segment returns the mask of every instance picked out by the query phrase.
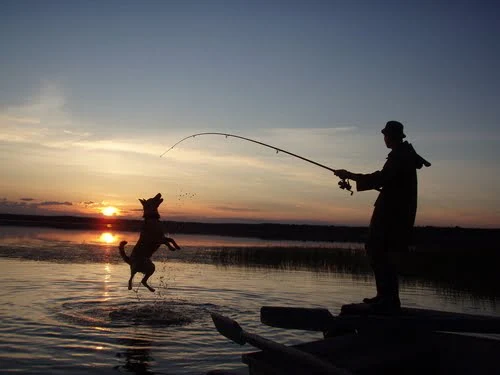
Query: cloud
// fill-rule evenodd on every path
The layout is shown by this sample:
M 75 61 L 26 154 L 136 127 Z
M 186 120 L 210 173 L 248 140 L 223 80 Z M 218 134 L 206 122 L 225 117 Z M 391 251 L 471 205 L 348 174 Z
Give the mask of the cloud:
M 246 207 L 242 207 L 222 206 L 215 206 L 214 209 L 222 211 L 235 212 L 247 213 L 262 212 L 262 210 L 258 209 L 250 208 Z
M 87 137 L 91 135 L 91 133 L 89 132 L 79 132 L 71 130 L 65 129 L 63 131 L 64 134 L 74 135 L 80 137 Z
M 126 216 L 132 212 L 130 212 L 131 210 L 124 209 L 120 209 L 120 211 L 121 215 Z
M 53 82 L 47 81 L 42 83 L 39 91 L 28 101 L 20 105 L 7 107 L 1 110 L 0 115 L 0 141 L 19 143 L 31 143 L 51 147 L 62 147 L 69 142 L 90 136 L 90 132 L 81 129 L 82 125 L 77 122 L 67 111 L 65 107 L 66 103 L 64 92 L 61 86 Z
M 99 139 L 90 130 L 100 124 L 84 123 L 68 111 L 63 87 L 55 82 L 45 81 L 32 98 L 21 104 L 0 109 L 0 141 L 16 144 L 24 144 L 31 147 L 46 147 L 58 150 L 79 149 L 85 152 L 92 151 L 99 151 L 122 152 L 159 156 L 163 148 L 157 137 L 145 138 L 138 138 L 136 134 L 129 137 L 125 134 L 119 138 Z
M 170 150 L 161 158 L 166 160 L 201 166 L 206 170 L 208 165 L 212 168 L 253 168 L 263 171 L 273 172 L 281 175 L 286 174 L 301 180 L 313 175 L 310 166 L 296 160 L 291 156 L 281 152 L 277 153 L 267 147 L 235 138 L 227 138 L 223 136 L 207 135 L 193 138 L 179 144 L 173 149 L 165 148 L 163 152 Z M 365 165 L 367 159 L 373 158 L 369 150 L 372 144 L 360 150 L 359 145 L 367 143 L 366 136 L 358 132 L 358 126 L 339 126 L 329 128 L 278 128 L 250 130 L 236 134 L 268 145 L 272 148 L 276 147 L 327 166 L 331 164 L 346 166 L 354 159 L 360 159 Z
M 39 206 L 71 206 L 74 205 L 70 202 L 64 201 L 66 202 L 50 201 L 43 201 L 45 202 L 35 203 Z
M 64 207 L 69 207 L 73 206 L 73 202 L 63 201 L 65 202 L 53 201 L 48 201 L 36 202 L 34 198 L 21 198 L 20 201 L 16 201 L 10 200 L 6 198 L 2 198 L 0 201 L 0 212 L 5 213 L 17 214 L 34 215 L 48 215 L 55 214 L 68 213 L 68 211 L 58 209 Z
M 82 161 L 87 165 L 99 166 L 103 156 L 102 152 L 118 154 L 129 154 L 135 158 L 134 154 L 157 158 L 176 142 L 187 135 L 178 130 L 165 132 L 159 131 L 156 136 L 123 132 L 112 138 L 100 138 L 89 130 L 89 124 L 83 124 L 67 111 L 65 94 L 62 86 L 50 81 L 44 81 L 38 93 L 29 102 L 13 107 L 9 107 L 0 114 L 0 141 L 17 144 L 22 143 L 30 147 L 46 147 L 56 150 L 71 150 L 74 155 L 85 152 L 85 157 L 75 156 L 78 164 Z M 207 136 L 200 142 L 187 142 L 170 151 L 163 159 L 207 170 L 207 166 L 219 168 L 237 168 L 242 167 L 283 173 L 283 164 L 279 158 L 271 159 L 267 156 L 274 156 L 272 150 L 263 150 L 262 146 L 239 140 L 228 141 L 222 136 Z M 338 126 L 330 128 L 290 128 L 256 129 L 242 133 L 243 136 L 270 143 L 274 146 L 286 148 L 310 158 L 320 158 L 320 163 L 331 159 L 332 141 L 340 134 L 352 134 L 358 129 L 354 126 Z M 144 166 L 142 159 L 138 168 L 143 174 Z M 68 158 L 58 158 L 59 162 L 69 162 Z M 133 170 L 132 163 L 127 164 L 127 171 Z M 311 152 L 311 145 L 315 145 Z
M 16 123 L 29 124 L 40 124 L 40 118 L 20 117 L 5 115 L 1 115 L 0 117 L 0 121 L 3 123 L 8 122 L 6 123 L 12 122 Z
M 359 127 L 353 126 L 336 126 L 338 127 L 320 128 L 273 128 L 265 130 L 263 133 L 264 136 L 275 136 L 281 139 L 289 137 L 292 138 L 298 138 L 302 139 L 304 136 L 318 136 L 325 137 L 338 135 L 340 133 L 351 133 L 357 131 Z
M 142 154 L 159 157 L 162 147 L 157 141 L 153 140 L 149 141 L 144 139 L 143 140 L 134 138 L 136 139 L 112 139 L 80 140 L 72 142 L 70 147 L 76 147 L 88 151 L 101 151 L 124 152 Z
M 82 201 L 84 202 L 79 202 L 78 204 L 86 208 L 100 206 L 100 204 L 92 201 Z
M 106 207 L 110 205 L 109 202 L 105 201 L 98 202 L 90 201 L 81 201 L 83 202 L 78 202 L 76 205 L 83 207 L 87 209 L 94 209 L 98 210 L 101 208 L 102 208 Z
M 19 214 L 44 214 L 44 210 L 39 208 L 38 204 L 34 203 L 30 203 L 25 201 L 17 202 L 19 201 L 11 201 L 5 198 L 0 200 L 0 212 L 4 213 Z

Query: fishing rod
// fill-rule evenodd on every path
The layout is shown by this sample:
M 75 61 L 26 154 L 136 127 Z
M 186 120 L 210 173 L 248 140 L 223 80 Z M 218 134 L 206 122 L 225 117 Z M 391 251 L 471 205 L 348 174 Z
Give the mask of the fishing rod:
M 174 148 L 179 144 L 190 138 L 194 138 L 197 136 L 212 135 L 216 135 L 225 136 L 226 138 L 231 137 L 240 139 L 254 143 L 273 149 L 278 153 L 281 152 L 300 159 L 335 173 L 336 170 L 312 160 L 288 151 L 259 141 L 241 136 L 228 133 L 216 132 L 204 132 L 187 136 L 180 140 L 159 156 L 162 157 L 167 153 Z M 339 187 L 348 191 L 353 194 L 350 183 L 347 179 L 342 179 L 339 182 Z

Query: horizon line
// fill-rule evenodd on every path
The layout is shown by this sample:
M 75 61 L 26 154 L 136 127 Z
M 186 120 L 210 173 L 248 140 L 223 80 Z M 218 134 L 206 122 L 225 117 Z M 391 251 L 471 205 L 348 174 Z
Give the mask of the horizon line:
M 201 224 L 214 225 L 263 225 L 267 224 L 274 225 L 296 225 L 313 226 L 336 227 L 363 228 L 367 228 L 368 225 L 329 224 L 323 223 L 288 222 L 251 220 L 247 220 L 238 222 L 234 221 L 218 221 L 214 222 L 193 220 L 160 220 L 166 222 L 177 222 Z M 26 217 L 53 218 L 73 218 L 90 219 L 103 221 L 110 220 L 140 221 L 144 220 L 141 218 L 134 218 L 114 215 L 110 216 L 74 215 L 76 214 L 56 214 L 52 215 L 34 214 L 21 214 L 0 212 L 0 216 L 11 215 L 9 216 Z M 414 228 L 429 228 L 456 229 L 479 230 L 500 230 L 500 228 L 473 227 L 453 226 L 420 225 L 415 225 Z

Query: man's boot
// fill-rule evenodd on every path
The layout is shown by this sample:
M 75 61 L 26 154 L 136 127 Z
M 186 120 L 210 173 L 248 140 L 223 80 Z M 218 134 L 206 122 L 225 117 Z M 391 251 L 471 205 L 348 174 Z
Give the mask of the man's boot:
M 368 298 L 364 298 L 363 301 L 364 303 L 371 304 L 376 303 L 381 299 L 383 291 L 383 276 L 377 268 L 373 265 L 372 265 L 374 276 L 375 277 L 376 289 L 377 293 L 375 297 Z

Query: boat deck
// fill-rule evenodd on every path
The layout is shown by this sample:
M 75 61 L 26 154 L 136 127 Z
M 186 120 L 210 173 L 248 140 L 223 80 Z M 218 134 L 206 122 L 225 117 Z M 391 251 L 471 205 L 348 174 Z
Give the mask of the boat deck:
M 500 340 L 449 333 L 433 332 L 428 334 L 412 335 L 399 335 L 379 336 L 356 334 L 348 334 L 293 346 L 313 355 L 353 374 L 491 374 L 499 373 L 498 362 L 498 357 L 500 353 Z M 249 374 L 253 375 L 306 374 L 312 374 L 311 369 L 274 353 L 260 351 L 242 355 L 242 361 L 249 366 Z

